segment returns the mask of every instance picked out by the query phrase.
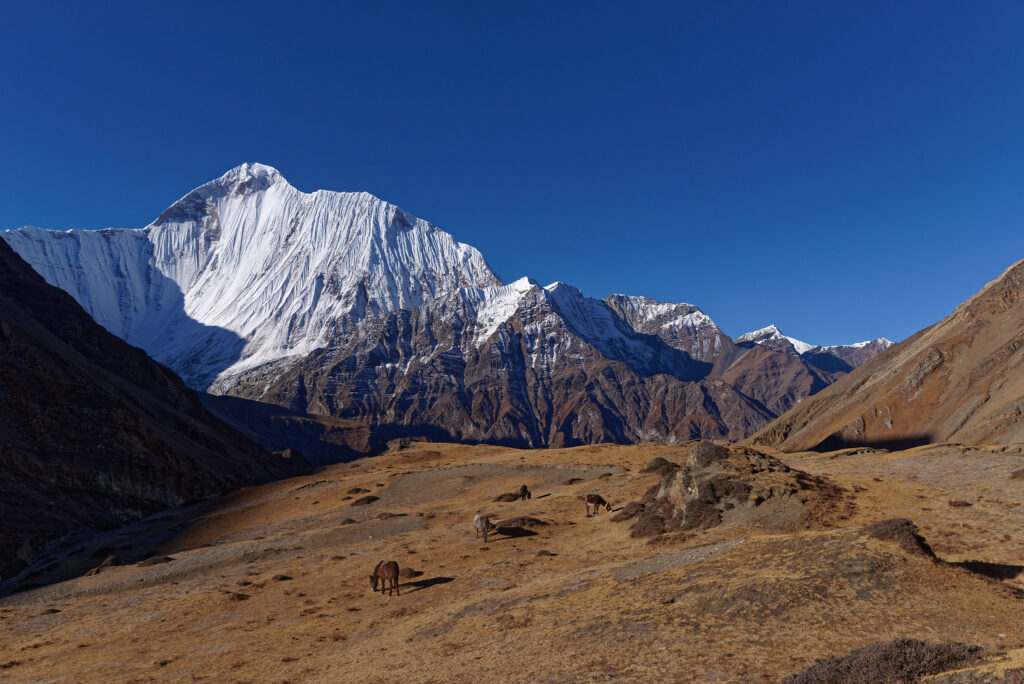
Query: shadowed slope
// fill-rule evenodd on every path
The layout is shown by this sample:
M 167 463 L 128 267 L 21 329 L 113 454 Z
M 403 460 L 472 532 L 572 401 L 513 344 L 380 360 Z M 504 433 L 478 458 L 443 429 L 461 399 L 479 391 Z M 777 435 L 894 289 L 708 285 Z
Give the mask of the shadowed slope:
M 154 511 L 213 493 L 294 473 L 303 465 L 273 456 L 213 417 L 175 374 L 102 328 L 66 293 L 48 284 L 0 240 L 0 473 L 0 570 L 23 543 L 36 548 L 47 540 L 81 528 L 116 526 Z

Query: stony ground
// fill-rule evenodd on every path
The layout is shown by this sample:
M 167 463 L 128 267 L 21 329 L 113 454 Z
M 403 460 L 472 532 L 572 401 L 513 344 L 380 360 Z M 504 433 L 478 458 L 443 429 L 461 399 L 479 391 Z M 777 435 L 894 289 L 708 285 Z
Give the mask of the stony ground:
M 116 566 L 62 582 L 47 583 L 61 570 L 57 563 L 36 579 L 45 586 L 0 598 L 0 680 L 7 681 L 417 682 L 543 681 L 775 681 L 823 656 L 843 654 L 876 641 L 907 637 L 932 642 L 954 640 L 984 646 L 985 657 L 963 681 L 983 681 L 1024 665 L 1024 600 L 1018 587 L 1024 547 L 1021 528 L 1024 456 L 1020 451 L 933 446 L 900 453 L 866 452 L 781 456 L 790 465 L 828 478 L 845 489 L 856 505 L 836 527 L 772 534 L 754 524 L 722 526 L 666 543 L 630 538 L 628 523 L 613 523 L 608 512 L 588 518 L 577 495 L 599 492 L 618 510 L 661 479 L 639 471 L 656 456 L 684 463 L 686 446 L 599 446 L 541 451 L 417 443 L 411 448 L 234 494 L 192 509 L 169 537 L 138 532 L 139 539 L 80 539 L 66 565 L 98 564 L 109 551 L 131 560 L 170 558 L 164 562 Z M 910 517 L 946 564 L 865 533 L 865 525 L 890 517 Z M 405 572 L 399 597 L 369 592 L 368 572 L 381 559 L 394 559 Z M 472 517 L 486 512 L 495 522 L 526 515 L 547 524 L 512 522 L 484 543 L 473 535 Z M 493 503 L 492 498 L 526 483 L 534 497 L 526 502 Z M 951 562 L 986 561 L 969 569 Z

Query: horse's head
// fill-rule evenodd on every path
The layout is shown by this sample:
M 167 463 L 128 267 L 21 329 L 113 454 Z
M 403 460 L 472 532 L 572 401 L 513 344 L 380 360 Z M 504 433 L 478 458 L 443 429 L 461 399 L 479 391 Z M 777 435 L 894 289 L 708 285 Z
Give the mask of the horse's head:
M 370 575 L 369 577 L 370 581 L 371 591 L 376 592 L 378 585 L 378 577 L 375 575 Z M 383 586 L 382 589 L 383 591 Z

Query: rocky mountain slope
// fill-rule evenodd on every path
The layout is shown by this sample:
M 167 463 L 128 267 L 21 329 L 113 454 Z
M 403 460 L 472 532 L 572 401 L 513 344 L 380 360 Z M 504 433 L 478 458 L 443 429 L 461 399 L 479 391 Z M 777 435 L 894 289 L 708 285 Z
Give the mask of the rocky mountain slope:
M 247 163 L 187 194 L 146 228 L 59 232 L 27 227 L 0 235 L 51 283 L 69 292 L 106 328 L 175 370 L 194 388 L 279 405 L 294 411 L 380 425 L 389 436 L 418 435 L 531 446 L 746 436 L 850 368 L 850 363 L 819 349 L 836 367 L 824 370 L 808 356 L 737 346 L 696 306 L 616 295 L 598 301 L 561 282 L 544 287 L 527 277 L 504 285 L 477 251 L 430 224 L 366 193 L 300 192 L 271 167 Z
M 792 451 L 835 448 L 850 445 L 903 445 L 942 441 L 1007 444 L 1024 441 L 1024 371 L 1024 260 L 1015 264 L 943 320 L 890 349 L 790 411 L 755 435 L 752 442 Z
M 116 526 L 157 510 L 210 494 L 299 472 L 303 463 L 271 455 L 212 416 L 174 373 L 98 326 L 67 293 L 49 285 L 0 240 L 0 473 L 0 569 L 9 573 L 15 552 L 25 561 L 48 540 L 82 528 Z

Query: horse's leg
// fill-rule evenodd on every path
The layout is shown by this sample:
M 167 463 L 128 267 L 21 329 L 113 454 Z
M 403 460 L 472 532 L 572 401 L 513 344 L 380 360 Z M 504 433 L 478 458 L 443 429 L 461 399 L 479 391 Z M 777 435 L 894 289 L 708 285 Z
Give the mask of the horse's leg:
M 394 582 L 395 591 L 397 596 L 400 596 L 400 592 L 399 585 L 398 576 L 396 575 Z

